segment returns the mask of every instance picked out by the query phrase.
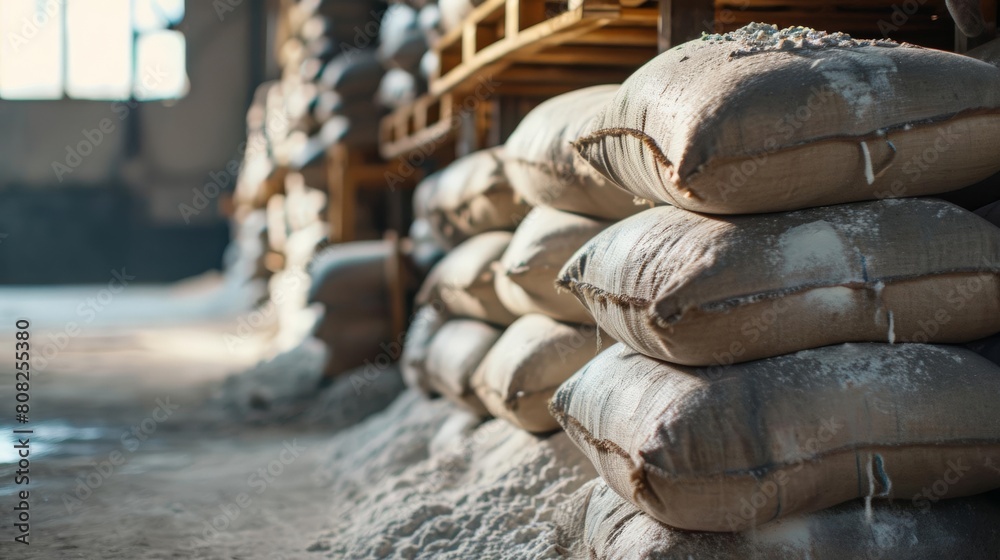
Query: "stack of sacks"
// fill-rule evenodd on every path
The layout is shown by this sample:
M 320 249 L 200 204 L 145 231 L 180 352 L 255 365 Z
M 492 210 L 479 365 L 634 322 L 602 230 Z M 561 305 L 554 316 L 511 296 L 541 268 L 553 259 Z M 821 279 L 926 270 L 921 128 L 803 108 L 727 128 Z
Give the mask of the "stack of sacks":
M 433 47 L 442 36 L 442 22 L 441 11 L 437 3 L 432 1 L 428 1 L 419 7 L 418 20 L 418 25 L 423 33 L 428 46 Z M 440 55 L 433 49 L 429 48 L 424 54 L 419 63 L 419 76 L 428 84 L 432 78 L 438 77 L 440 65 Z
M 412 259 L 419 272 L 424 275 L 443 257 L 447 250 L 441 243 L 434 233 L 432 224 L 430 220 L 429 206 L 442 172 L 438 171 L 424 178 L 415 190 L 412 204 L 414 217 L 409 233 L 409 238 L 413 244 L 411 254 Z
M 387 272 L 388 259 L 394 258 L 395 249 L 393 243 L 386 241 L 359 241 L 329 246 L 317 254 L 309 268 L 312 283 L 308 296 L 308 303 L 322 303 L 323 315 L 313 334 L 327 345 L 328 351 L 324 376 L 329 379 L 367 363 L 375 364 L 388 363 L 399 358 L 399 352 L 392 343 L 400 333 L 392 333 Z M 385 359 L 380 359 L 380 354 L 386 354 Z
M 287 140 L 288 166 L 303 173 L 311 184 L 325 183 L 324 153 L 333 145 L 340 143 L 353 147 L 366 149 L 374 147 L 377 143 L 378 122 L 383 113 L 373 100 L 376 90 L 384 72 L 371 49 L 346 52 L 336 56 L 324 66 L 316 82 L 310 85 L 314 90 L 314 94 L 305 110 L 309 111 L 308 121 L 315 124 L 309 128 L 301 127 L 290 134 Z
M 709 36 L 663 53 L 629 78 L 575 147 L 603 175 L 641 198 L 673 204 L 644 211 L 605 229 L 573 256 L 560 273 L 559 282 L 585 305 L 602 329 L 622 343 L 602 353 L 558 390 L 550 409 L 613 490 L 648 515 L 674 528 L 693 531 L 735 532 L 862 498 L 894 498 L 929 504 L 1000 488 L 1000 422 L 987 402 L 1000 388 L 1000 367 L 965 349 L 938 343 L 965 343 L 1000 332 L 1000 228 L 957 206 L 933 199 L 861 200 L 934 194 L 968 185 L 1000 170 L 1000 70 L 967 57 L 888 42 L 869 42 L 797 28 L 783 31 L 756 24 L 725 36 Z M 935 158 L 916 178 L 907 174 L 904 165 L 933 151 Z M 894 526 L 916 539 L 912 526 Z
M 426 90 L 426 83 L 419 75 L 420 61 L 428 50 L 427 37 L 419 23 L 419 11 L 411 6 L 401 2 L 390 6 L 383 16 L 380 29 L 378 56 L 387 71 L 378 88 L 377 102 L 384 107 L 394 109 L 412 102 Z
M 471 384 L 473 373 L 506 326 L 517 318 L 501 302 L 495 290 L 494 269 L 510 242 L 513 230 L 531 208 L 516 199 L 504 173 L 498 149 L 477 152 L 458 160 L 444 170 L 427 178 L 418 187 L 414 203 L 419 220 L 432 234 L 439 246 L 451 250 L 430 271 L 416 298 L 419 309 L 406 337 L 402 363 L 403 372 L 408 385 L 427 394 L 439 394 L 478 414 L 486 415 L 486 410 L 473 391 Z
M 419 201 L 434 236 L 441 246 L 450 249 L 478 234 L 489 231 L 512 231 L 527 213 L 530 207 L 515 197 L 505 172 L 502 158 L 503 148 L 493 148 L 473 153 L 456 161 L 436 175 L 432 175 L 418 186 L 418 190 L 430 191 L 417 195 L 424 198 Z
M 247 141 L 235 182 L 233 201 L 238 213 L 244 209 L 259 207 L 263 202 L 263 185 L 274 170 L 272 156 L 273 144 L 268 134 L 267 120 L 281 122 L 285 116 L 268 112 L 267 100 L 271 89 L 277 86 L 279 82 L 272 81 L 261 84 L 256 90 L 246 117 Z
M 295 347 L 312 332 L 318 319 L 318 308 L 307 306 L 307 293 L 310 285 L 308 268 L 318 248 L 325 240 L 328 228 L 323 216 L 326 199 L 325 193 L 306 186 L 303 175 L 293 172 L 286 177 L 284 194 L 277 194 L 271 197 L 267 204 L 268 230 L 273 252 L 281 255 L 281 265 L 272 277 L 269 286 L 270 300 L 277 311 L 278 331 L 274 343 L 277 351 L 285 351 Z
M 872 509 L 870 517 L 858 504 L 845 504 L 826 510 L 781 519 L 758 530 L 739 533 L 696 533 L 677 530 L 663 525 L 637 511 L 633 506 L 598 480 L 586 497 L 584 526 L 579 537 L 579 546 L 586 549 L 587 557 L 598 560 L 673 559 L 730 559 L 841 560 L 847 558 L 863 558 L 867 560 L 933 560 L 950 557 L 984 560 L 995 558 L 995 551 L 1000 549 L 1000 497 L 996 494 L 934 504 L 933 511 L 898 503 L 880 505 Z
M 607 181 L 575 154 L 570 143 L 595 119 L 599 110 L 619 88 L 615 85 L 588 88 L 560 96 L 543 103 L 527 115 L 510 137 L 503 152 L 506 173 L 515 192 L 535 207 L 518 227 L 495 269 L 495 289 L 501 303 L 520 318 L 507 329 L 476 371 L 471 384 L 489 412 L 525 430 L 540 434 L 560 428 L 548 410 L 548 402 L 557 388 L 597 353 L 601 345 L 615 344 L 614 340 L 596 329 L 592 315 L 568 292 L 556 290 L 555 282 L 564 263 L 584 244 L 617 220 L 643 210 L 633 203 L 633 196 Z
M 304 0 L 293 5 L 288 17 L 290 36 L 281 48 L 279 60 L 283 68 L 281 84 L 291 126 L 279 152 L 279 163 L 304 174 L 308 184 L 319 185 L 325 182 L 322 156 L 331 145 L 342 142 L 352 146 L 371 148 L 377 141 L 377 123 L 382 114 L 373 99 L 383 72 L 375 57 L 375 46 L 378 36 L 379 15 L 384 8 L 384 3 L 367 1 L 361 2 Z
M 971 186 L 956 191 L 943 194 L 940 197 L 969 210 L 976 210 L 1000 200 L 1000 172 Z M 1000 40 L 996 40 L 965 53 L 969 56 L 1000 67 Z
M 270 277 L 271 273 L 266 266 L 266 252 L 267 236 L 266 215 L 265 210 L 255 209 L 236 215 L 232 227 L 232 240 L 225 250 L 223 257 L 223 263 L 227 284 L 236 288 L 258 280 L 265 280 Z
M 386 9 L 386 2 L 374 0 L 299 0 L 291 9 L 288 16 L 289 27 L 293 34 L 302 35 L 304 29 L 312 18 L 321 17 L 326 21 L 324 36 L 332 42 L 334 49 L 338 52 L 359 48 L 374 42 L 378 33 L 378 15 Z

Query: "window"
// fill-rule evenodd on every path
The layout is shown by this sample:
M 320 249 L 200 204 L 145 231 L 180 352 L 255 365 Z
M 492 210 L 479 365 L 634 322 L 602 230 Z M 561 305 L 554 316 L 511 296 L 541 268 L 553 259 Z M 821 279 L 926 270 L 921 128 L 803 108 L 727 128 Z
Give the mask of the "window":
M 182 33 L 174 29 L 184 16 L 184 0 L 0 0 L 0 99 L 61 99 L 65 98 L 107 100 L 135 99 L 145 101 L 179 98 L 185 95 L 188 85 L 185 60 L 186 44 Z

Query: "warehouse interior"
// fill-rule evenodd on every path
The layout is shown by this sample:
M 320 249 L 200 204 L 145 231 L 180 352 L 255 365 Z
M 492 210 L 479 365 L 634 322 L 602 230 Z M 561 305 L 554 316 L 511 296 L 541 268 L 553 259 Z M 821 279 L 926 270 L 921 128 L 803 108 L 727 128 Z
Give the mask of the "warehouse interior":
M 0 557 L 107 559 L 483 558 L 662 559 L 1000 558 L 1000 222 L 1000 45 L 997 0 L 99 0 L 0 0 L 0 343 L 11 349 L 0 382 Z

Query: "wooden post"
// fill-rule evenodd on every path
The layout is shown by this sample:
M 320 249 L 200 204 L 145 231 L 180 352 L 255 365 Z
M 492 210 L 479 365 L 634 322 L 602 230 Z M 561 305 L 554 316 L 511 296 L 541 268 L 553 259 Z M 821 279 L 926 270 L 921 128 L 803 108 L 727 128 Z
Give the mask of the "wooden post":
M 700 37 L 703 32 L 714 32 L 715 26 L 715 5 L 714 0 L 660 0 L 659 41 L 659 47 L 660 53 L 677 45 Z
M 330 228 L 329 241 L 335 243 L 353 240 L 355 231 L 355 214 L 356 197 L 350 171 L 349 150 L 341 144 L 336 144 L 330 148 L 327 155 L 328 175 L 328 223 Z

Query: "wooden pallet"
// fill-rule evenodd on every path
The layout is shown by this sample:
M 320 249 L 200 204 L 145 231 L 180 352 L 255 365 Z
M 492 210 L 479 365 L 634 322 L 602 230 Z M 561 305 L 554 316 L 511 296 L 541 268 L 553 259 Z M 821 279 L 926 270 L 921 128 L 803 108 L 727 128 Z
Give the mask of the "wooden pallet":
M 451 94 L 437 95 L 428 94 L 421 97 L 413 103 L 398 109 L 382 119 L 380 126 L 380 152 L 383 158 L 390 160 L 415 152 L 425 147 L 427 152 L 434 151 L 441 145 L 453 142 L 457 126 L 453 120 L 456 116 L 452 104 L 453 98 Z
M 429 153 L 469 133 L 483 137 L 489 134 L 482 127 L 498 109 L 490 102 L 500 97 L 527 96 L 542 99 L 591 85 L 620 82 L 656 54 L 658 13 L 656 3 L 637 0 L 583 0 L 581 7 L 566 11 L 563 2 L 547 2 L 543 0 L 487 0 L 470 14 L 465 23 L 445 36 L 433 47 L 440 57 L 440 68 L 429 84 L 430 93 L 384 118 L 381 128 L 380 152 L 387 158 L 403 156 L 419 151 Z M 459 140 L 458 145 L 470 145 Z
M 581 7 L 559 12 L 561 3 L 538 0 L 487 0 L 472 12 L 463 25 L 443 37 L 433 48 L 441 58 L 438 72 L 430 81 L 430 93 L 441 94 L 452 91 L 469 92 L 483 85 L 475 78 L 487 76 L 496 84 L 512 94 L 510 84 L 527 86 L 526 93 L 537 94 L 540 88 L 561 92 L 592 84 L 619 81 L 656 54 L 658 13 L 654 1 L 644 7 L 629 7 L 615 0 L 583 0 Z
M 395 162 L 387 162 L 381 158 L 374 148 L 365 149 L 349 147 L 343 144 L 335 144 L 326 153 L 328 200 L 327 204 L 328 222 L 330 227 L 329 242 L 334 243 L 352 241 L 356 239 L 358 193 L 364 190 L 377 190 L 382 191 L 413 188 L 420 177 L 416 170 L 401 171 Z

